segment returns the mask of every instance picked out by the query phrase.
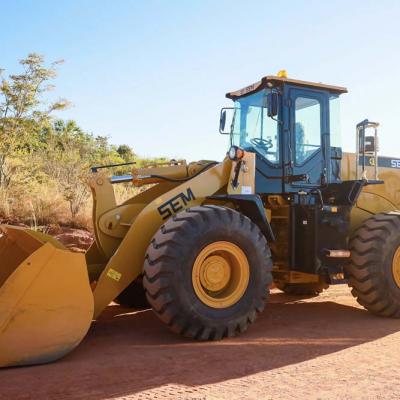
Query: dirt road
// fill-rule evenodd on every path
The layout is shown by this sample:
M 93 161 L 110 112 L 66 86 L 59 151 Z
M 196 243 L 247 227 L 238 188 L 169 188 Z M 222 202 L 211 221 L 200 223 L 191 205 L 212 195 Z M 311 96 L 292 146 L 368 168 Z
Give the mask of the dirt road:
M 94 323 L 88 335 L 77 349 L 61 361 L 48 365 L 0 370 L 0 399 L 79 399 L 96 400 L 113 398 L 130 399 L 226 400 L 245 399 L 400 399 L 400 332 L 400 321 L 376 317 L 359 308 L 352 298 L 347 287 L 340 285 L 330 289 L 318 298 L 299 301 L 274 290 L 270 304 L 249 331 L 239 337 L 218 342 L 199 343 L 183 339 L 168 331 L 149 310 L 138 312 L 111 305 L 98 321 Z

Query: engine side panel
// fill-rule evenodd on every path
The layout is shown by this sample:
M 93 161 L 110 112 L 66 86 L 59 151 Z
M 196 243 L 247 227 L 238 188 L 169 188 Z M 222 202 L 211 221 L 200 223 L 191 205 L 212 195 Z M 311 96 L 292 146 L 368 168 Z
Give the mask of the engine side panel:
M 351 227 L 354 231 L 361 223 L 375 214 L 400 209 L 400 159 L 389 157 L 378 157 L 378 178 L 385 182 L 380 185 L 372 185 L 364 187 L 363 191 L 351 213 Z M 356 156 L 352 153 L 344 153 L 341 165 L 341 179 L 344 180 L 356 179 Z M 372 157 L 367 157 L 366 164 L 366 170 L 367 178 L 373 179 L 374 175 L 374 161 Z

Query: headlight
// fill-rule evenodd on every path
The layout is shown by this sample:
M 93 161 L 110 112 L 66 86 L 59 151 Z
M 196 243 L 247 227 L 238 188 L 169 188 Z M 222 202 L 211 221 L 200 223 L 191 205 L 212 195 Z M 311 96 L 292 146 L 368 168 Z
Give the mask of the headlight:
M 228 153 L 228 157 L 233 161 L 237 161 L 243 158 L 244 154 L 244 150 L 237 146 L 233 145 L 229 150 Z

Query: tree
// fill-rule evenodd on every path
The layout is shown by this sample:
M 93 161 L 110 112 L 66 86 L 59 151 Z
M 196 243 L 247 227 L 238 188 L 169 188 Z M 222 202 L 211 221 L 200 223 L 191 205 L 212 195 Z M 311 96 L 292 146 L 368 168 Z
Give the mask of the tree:
M 1 83 L 0 88 L 0 189 L 6 189 L 10 184 L 13 176 L 18 168 L 19 163 L 13 163 L 13 158 L 18 158 L 33 151 L 38 145 L 38 135 L 41 130 L 50 123 L 50 114 L 56 110 L 61 110 L 67 107 L 68 103 L 64 98 L 46 105 L 41 96 L 53 88 L 49 82 L 56 77 L 56 68 L 62 61 L 53 62 L 49 67 L 44 66 L 43 56 L 33 53 L 19 62 L 23 70 L 21 74 L 11 75 L 7 78 L 4 77 L 4 70 L 0 70 Z
M 120 156 L 126 162 L 132 162 L 134 159 L 135 155 L 131 147 L 127 145 L 124 144 L 119 146 L 118 145 L 117 152 Z
M 40 158 L 44 161 L 43 170 L 48 177 L 57 182 L 57 185 L 65 200 L 69 203 L 69 207 L 72 219 L 74 220 L 90 196 L 90 193 L 85 181 L 90 167 L 100 164 L 111 164 L 124 162 L 116 150 L 109 143 L 107 137 L 99 136 L 95 137 L 90 134 L 85 132 L 73 121 L 56 120 L 42 131 L 40 137 L 42 144 L 39 148 L 42 154 Z
M 88 211 L 90 192 L 85 182 L 91 166 L 99 165 L 116 164 L 132 161 L 135 155 L 132 149 L 127 145 L 116 146 L 111 145 L 107 136 L 96 136 L 81 129 L 75 121 L 66 121 L 53 118 L 53 112 L 67 107 L 68 102 L 64 99 L 48 103 L 45 95 L 54 87 L 50 84 L 56 76 L 57 68 L 61 61 L 55 62 L 47 66 L 40 55 L 32 53 L 19 62 L 22 69 L 20 74 L 5 76 L 4 71 L 0 70 L 0 217 L 11 217 L 34 224 L 67 223 L 79 224 L 87 220 L 83 211 Z M 129 185 L 121 185 L 116 188 L 116 196 L 123 200 L 131 196 L 133 188 Z M 127 173 L 130 167 L 114 167 L 111 173 L 122 175 Z M 151 161 L 137 158 L 138 165 Z

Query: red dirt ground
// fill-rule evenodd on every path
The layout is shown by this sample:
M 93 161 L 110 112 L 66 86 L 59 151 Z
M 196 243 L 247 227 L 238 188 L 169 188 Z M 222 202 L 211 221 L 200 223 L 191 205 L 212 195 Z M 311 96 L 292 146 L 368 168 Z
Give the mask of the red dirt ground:
M 93 237 L 91 233 L 87 231 L 78 229 L 68 228 L 63 227 L 54 232 L 48 232 L 51 234 L 59 241 L 65 246 L 72 251 L 79 252 L 85 252 L 89 248 L 93 241 Z
M 274 290 L 269 304 L 252 327 L 239 337 L 218 342 L 194 342 L 173 334 L 148 310 L 139 312 L 114 305 L 108 307 L 99 320 L 93 324 L 89 333 L 80 346 L 63 360 L 48 365 L 0 370 L 0 399 L 80 399 L 95 400 L 116 398 L 121 399 L 159 399 L 196 400 L 270 399 L 400 399 L 400 321 L 376 317 L 359 308 L 352 298 L 347 287 L 340 285 L 330 289 L 317 299 L 297 300 Z

